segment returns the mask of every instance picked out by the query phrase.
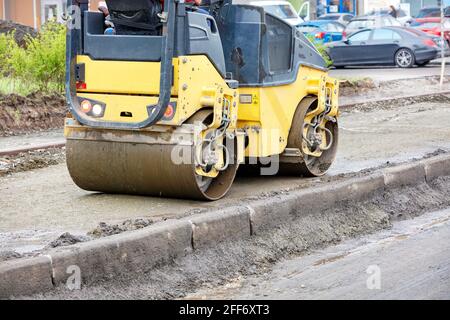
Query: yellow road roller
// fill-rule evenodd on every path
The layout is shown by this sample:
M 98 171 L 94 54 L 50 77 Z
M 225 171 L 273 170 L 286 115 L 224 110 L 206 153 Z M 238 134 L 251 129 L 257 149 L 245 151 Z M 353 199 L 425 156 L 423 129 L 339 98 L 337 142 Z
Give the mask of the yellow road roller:
M 209 200 L 215 200 L 224 196 L 234 181 L 238 167 L 258 166 L 263 174 L 281 174 L 299 176 L 320 176 L 325 174 L 334 160 L 338 141 L 338 82 L 328 76 L 325 62 L 310 41 L 294 27 L 260 7 L 234 3 L 230 0 L 213 0 L 200 6 L 180 0 L 165 0 L 163 5 L 157 0 L 107 0 L 108 16 L 101 12 L 89 11 L 89 0 L 68 0 L 68 11 L 70 15 L 67 37 L 66 93 L 70 114 L 65 120 L 67 164 L 72 179 L 80 188 L 90 191 Z

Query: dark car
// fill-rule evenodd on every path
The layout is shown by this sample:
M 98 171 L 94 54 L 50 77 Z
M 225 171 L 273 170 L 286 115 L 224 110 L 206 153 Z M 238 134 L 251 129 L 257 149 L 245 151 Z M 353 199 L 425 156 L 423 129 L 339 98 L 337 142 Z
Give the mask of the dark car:
M 354 18 L 350 22 L 346 27 L 343 33 L 344 37 L 349 36 L 353 33 L 363 29 L 371 28 L 384 27 L 397 26 L 401 26 L 401 23 L 394 18 L 390 15 L 368 15 L 366 16 L 359 16 Z
M 408 31 L 408 28 L 396 27 L 382 27 L 384 28 L 366 29 L 362 30 L 353 34 L 343 41 L 328 43 L 327 48 L 328 53 L 335 67 L 353 66 L 362 65 L 397 65 L 398 67 L 405 68 L 411 67 L 415 64 L 420 66 L 426 64 L 437 57 L 438 51 L 437 45 L 431 38 L 426 35 L 422 36 L 416 33 Z

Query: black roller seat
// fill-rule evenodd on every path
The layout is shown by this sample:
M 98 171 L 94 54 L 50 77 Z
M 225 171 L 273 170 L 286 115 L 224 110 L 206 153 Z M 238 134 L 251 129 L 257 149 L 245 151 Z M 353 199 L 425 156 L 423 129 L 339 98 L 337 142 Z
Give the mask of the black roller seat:
M 162 7 L 159 0 L 130 0 L 126 1 L 120 0 L 106 0 L 111 19 L 114 24 L 116 33 L 118 35 L 160 35 L 162 27 L 158 14 L 162 12 Z

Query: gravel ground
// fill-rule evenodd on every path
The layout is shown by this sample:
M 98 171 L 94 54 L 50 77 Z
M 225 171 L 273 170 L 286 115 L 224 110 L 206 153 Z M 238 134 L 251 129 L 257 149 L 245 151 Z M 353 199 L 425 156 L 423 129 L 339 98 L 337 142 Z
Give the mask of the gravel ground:
M 205 290 L 214 293 L 214 288 L 225 286 L 239 279 L 264 275 L 271 271 L 277 262 L 298 257 L 351 238 L 385 229 L 392 228 L 394 222 L 420 216 L 428 211 L 441 209 L 450 206 L 450 177 L 439 178 L 431 183 L 380 192 L 370 199 L 359 203 L 345 201 L 333 207 L 320 212 L 303 213 L 282 225 L 265 233 L 241 241 L 225 242 L 212 248 L 195 252 L 175 261 L 172 265 L 162 267 L 146 272 L 119 277 L 106 282 L 88 284 L 79 291 L 67 291 L 63 286 L 48 294 L 32 296 L 35 299 L 169 299 L 189 297 L 201 298 Z M 204 290 L 196 294 L 191 294 L 200 289 Z
M 213 203 L 144 197 L 91 193 L 78 189 L 71 180 L 64 163 L 64 149 L 40 150 L 12 157 L 0 158 L 0 253 L 0 261 L 37 253 L 49 247 L 61 246 L 144 227 L 164 219 L 180 217 L 257 198 L 269 197 L 295 189 L 309 187 L 348 176 L 365 174 L 377 168 L 426 156 L 450 151 L 450 99 L 444 95 L 432 99 L 400 101 L 396 103 L 366 104 L 343 112 L 340 121 L 340 145 L 337 159 L 327 177 L 314 179 L 301 179 L 293 177 L 238 177 L 227 198 Z M 228 243 L 177 261 L 171 266 L 161 268 L 135 278 L 124 277 L 109 283 L 94 284 L 78 292 L 67 293 L 62 287 L 58 292 L 34 298 L 181 298 L 201 288 L 215 288 L 237 278 L 264 274 L 272 268 L 275 262 L 306 254 L 312 250 L 360 235 L 392 227 L 392 222 L 418 216 L 424 212 L 449 206 L 450 178 L 436 180 L 433 184 L 381 193 L 364 203 L 343 202 L 338 207 L 301 217 L 266 235 L 240 243 Z M 415 89 L 401 79 L 387 86 L 376 84 L 358 98 L 349 98 L 348 101 L 372 97 L 376 98 L 399 92 L 411 92 Z M 425 79 L 417 84 L 426 90 L 435 88 L 435 80 Z
M 242 300 L 265 299 L 363 299 L 407 299 L 418 300 L 431 299 L 448 300 L 450 296 L 450 209 L 427 213 L 415 219 L 394 223 L 391 229 L 349 240 L 325 249 L 313 251 L 308 255 L 280 261 L 269 272 L 248 277 L 237 277 L 220 286 L 202 289 L 185 297 L 189 299 L 238 299 Z
M 108 226 L 121 225 L 125 220 L 148 219 L 156 223 L 164 219 L 181 217 L 201 212 L 211 208 L 227 206 L 257 198 L 275 196 L 293 189 L 309 187 L 341 178 L 345 175 L 364 174 L 374 168 L 421 158 L 427 155 L 450 151 L 450 105 L 444 96 L 443 100 L 426 103 L 410 103 L 399 106 L 392 105 L 380 106 L 375 109 L 361 108 L 343 112 L 340 122 L 340 144 L 336 161 L 327 177 L 312 179 L 305 179 L 293 177 L 238 177 L 226 198 L 212 203 L 182 200 L 122 195 L 113 195 L 85 192 L 73 184 L 64 163 L 37 170 L 19 172 L 0 177 L 0 207 L 0 251 L 15 251 L 23 254 L 42 250 L 51 242 L 66 233 L 76 236 L 85 236 L 104 222 Z M 56 162 L 63 161 L 63 154 L 58 154 Z
M 343 105 L 357 103 L 366 103 L 370 100 L 377 100 L 408 96 L 413 96 L 419 94 L 430 94 L 450 91 L 450 77 L 446 76 L 442 90 L 439 86 L 440 77 L 432 76 L 413 79 L 400 79 L 388 81 L 375 81 L 370 78 L 357 78 L 344 81 L 340 91 L 340 105 Z
M 14 173 L 33 170 L 59 164 L 65 163 L 65 148 L 53 148 L 51 149 L 39 150 L 31 151 L 17 155 L 13 156 L 0 156 L 0 177 L 6 176 Z

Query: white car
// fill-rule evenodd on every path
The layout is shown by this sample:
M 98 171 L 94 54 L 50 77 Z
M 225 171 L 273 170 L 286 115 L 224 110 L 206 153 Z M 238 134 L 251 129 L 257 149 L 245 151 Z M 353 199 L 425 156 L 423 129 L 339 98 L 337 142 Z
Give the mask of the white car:
M 246 3 L 248 4 L 261 7 L 267 12 L 282 19 L 292 25 L 296 26 L 304 21 L 296 12 L 292 4 L 286 1 L 250 1 Z M 239 1 L 239 3 L 243 3 L 243 1 Z M 236 0 L 234 3 L 238 3 Z
M 412 17 L 404 10 L 400 8 L 396 8 L 397 14 L 397 15 L 396 19 L 404 26 L 408 26 L 411 21 L 412 21 Z M 373 10 L 370 12 L 365 15 L 390 15 L 390 9 L 379 9 L 377 10 Z
M 318 20 L 322 20 L 333 21 L 338 22 L 344 25 L 347 25 L 354 17 L 354 15 L 349 13 L 327 13 L 318 17 Z

